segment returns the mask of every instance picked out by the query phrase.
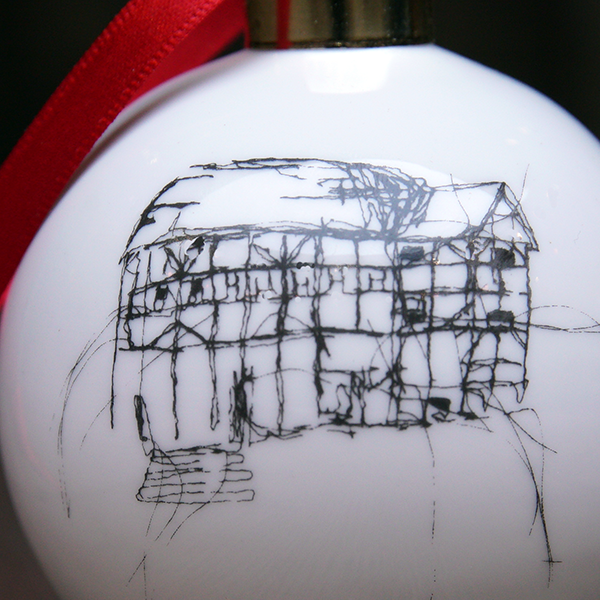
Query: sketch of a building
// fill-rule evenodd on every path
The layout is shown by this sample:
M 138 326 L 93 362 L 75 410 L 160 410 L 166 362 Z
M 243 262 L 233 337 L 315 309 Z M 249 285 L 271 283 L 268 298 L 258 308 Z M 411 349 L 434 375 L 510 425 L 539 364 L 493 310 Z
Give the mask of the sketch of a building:
M 394 167 L 320 160 L 269 159 L 195 166 L 187 176 L 174 180 L 153 199 L 135 227 L 122 259 L 122 276 L 114 371 L 132 366 L 141 375 L 127 401 L 134 402 L 140 438 L 152 460 L 138 494 L 139 501 L 193 503 L 253 499 L 240 449 L 257 441 L 302 435 L 321 426 L 352 433 L 362 427 L 426 427 L 458 419 L 483 422 L 491 415 L 514 410 L 525 394 L 530 311 L 529 254 L 537 249 L 535 238 L 515 196 L 504 182 L 433 186 Z M 113 402 L 125 393 L 115 383 Z

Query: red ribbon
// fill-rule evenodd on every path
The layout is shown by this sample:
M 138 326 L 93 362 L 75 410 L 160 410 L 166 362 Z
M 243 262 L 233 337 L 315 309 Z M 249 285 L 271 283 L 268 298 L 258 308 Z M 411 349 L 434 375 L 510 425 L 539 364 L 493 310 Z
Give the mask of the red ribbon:
M 282 49 L 287 49 L 291 47 L 289 36 L 289 27 L 291 8 L 291 0 L 277 0 L 277 48 Z
M 61 194 L 73 174 L 97 140 L 126 105 L 144 92 L 174 76 L 209 61 L 247 30 L 247 25 L 244 0 L 131 0 L 108 26 L 53 94 L 0 168 L 0 242 L 2 246 L 2 259 L 0 263 L 0 291 L 6 287 L 33 237 Z

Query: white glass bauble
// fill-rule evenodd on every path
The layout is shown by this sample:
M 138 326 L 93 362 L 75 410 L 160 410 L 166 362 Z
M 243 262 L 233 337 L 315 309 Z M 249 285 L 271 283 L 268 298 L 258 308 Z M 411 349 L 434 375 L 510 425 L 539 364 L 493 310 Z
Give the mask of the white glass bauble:
M 529 88 L 434 46 L 393 48 L 240 52 L 171 82 L 132 105 L 102 139 L 34 240 L 14 281 L 2 320 L 0 396 L 3 456 L 14 501 L 29 538 L 52 582 L 64 599 L 256 600 L 471 599 L 597 599 L 600 511 L 598 373 L 600 368 L 597 235 L 600 218 L 600 149 L 595 139 L 564 111 Z

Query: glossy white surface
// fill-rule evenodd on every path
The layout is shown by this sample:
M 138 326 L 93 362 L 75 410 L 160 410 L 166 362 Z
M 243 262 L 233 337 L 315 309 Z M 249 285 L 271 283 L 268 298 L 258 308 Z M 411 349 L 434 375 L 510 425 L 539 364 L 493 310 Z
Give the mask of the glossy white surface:
M 32 542 L 57 589 L 66 599 L 317 599 L 462 598 L 596 599 L 600 583 L 597 565 L 600 512 L 598 372 L 600 368 L 597 233 L 600 222 L 600 149 L 596 140 L 562 110 L 526 87 L 438 48 L 432 47 L 242 53 L 222 60 L 159 89 L 130 108 L 99 145 L 33 242 L 16 279 L 2 321 L 0 388 L 3 455 L 15 503 Z M 115 402 L 113 430 L 110 426 L 111 376 L 123 254 L 140 215 L 163 187 L 196 165 L 273 157 L 396 165 L 438 188 L 458 183 L 506 182 L 532 229 L 539 249 L 528 256 L 532 308 L 527 350 L 527 386 L 521 404 L 510 404 L 501 417 L 482 420 L 493 433 L 462 419 L 425 428 L 362 428 L 352 437 L 320 427 L 288 440 L 270 439 L 243 449 L 244 468 L 252 472 L 253 501 L 175 506 L 135 500 L 149 462 L 138 434 L 132 398 L 140 384 L 140 363 L 116 371 L 117 386 L 129 387 L 128 400 Z M 290 220 L 317 223 L 322 214 L 276 214 L 283 192 L 275 191 L 272 210 L 253 217 L 240 182 L 215 189 L 215 208 L 190 225 L 196 227 Z M 542 488 L 546 522 L 554 563 L 549 586 L 545 537 L 535 498 Z M 158 378 L 159 369 L 150 386 L 157 397 L 171 397 L 172 377 Z M 522 447 L 507 415 L 522 408 L 536 411 L 520 414 Z M 158 401 L 154 423 L 172 420 L 172 412 Z M 247 198 L 259 203 L 264 193 L 249 179 Z M 211 378 L 207 367 L 191 377 L 190 389 Z M 343 351 L 352 358 L 364 349 L 348 347 Z M 447 363 L 443 353 L 434 362 L 443 370 Z M 548 445 L 544 453 L 528 434 Z M 200 443 L 189 434 L 186 448 Z M 525 234 L 515 226 L 512 241 Z M 522 298 L 528 287 L 515 283 Z

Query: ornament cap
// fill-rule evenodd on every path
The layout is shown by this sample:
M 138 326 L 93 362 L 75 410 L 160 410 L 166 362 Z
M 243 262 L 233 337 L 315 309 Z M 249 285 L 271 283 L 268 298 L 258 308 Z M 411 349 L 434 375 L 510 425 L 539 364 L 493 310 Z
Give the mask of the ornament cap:
M 419 44 L 433 41 L 433 30 L 431 0 L 247 0 L 247 5 L 250 33 L 250 46 L 256 48 L 358 47 Z

